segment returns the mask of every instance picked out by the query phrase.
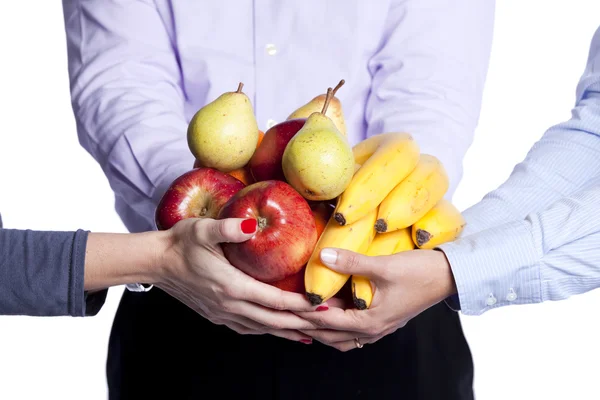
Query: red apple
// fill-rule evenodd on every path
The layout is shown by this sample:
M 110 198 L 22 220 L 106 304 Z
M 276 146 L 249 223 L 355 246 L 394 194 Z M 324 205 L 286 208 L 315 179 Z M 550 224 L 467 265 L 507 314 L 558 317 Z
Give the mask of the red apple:
M 283 279 L 269 284 L 283 290 L 296 293 L 305 295 L 306 293 L 304 280 L 305 270 L 305 265 L 298 272 Z
M 302 128 L 307 118 L 300 118 L 298 119 L 287 120 L 275 125 L 266 131 L 261 144 L 256 150 L 248 164 L 251 173 L 255 181 L 277 180 L 286 181 L 281 165 L 282 161 L 282 157 L 286 147 L 291 138 Z
M 236 193 L 245 187 L 242 182 L 230 175 L 211 168 L 195 168 L 183 174 L 174 180 L 164 194 L 157 207 L 155 214 L 155 222 L 158 229 L 163 230 L 169 229 L 179 221 L 186 218 L 216 218 L 222 206 Z
M 241 243 L 221 243 L 225 256 L 231 264 L 258 280 L 269 283 L 281 280 L 300 271 L 310 257 L 317 241 L 317 229 L 312 211 L 307 202 L 295 189 L 285 182 L 274 180 L 253 183 L 238 192 L 221 208 L 218 218 L 254 218 L 258 222 L 257 232 L 252 238 Z

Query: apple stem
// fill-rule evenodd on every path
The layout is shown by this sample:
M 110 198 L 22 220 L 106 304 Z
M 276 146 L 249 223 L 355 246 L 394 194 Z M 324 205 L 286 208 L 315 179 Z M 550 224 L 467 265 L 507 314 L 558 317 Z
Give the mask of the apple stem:
M 257 218 L 258 224 L 258 228 L 262 230 L 263 229 L 267 226 L 267 219 L 263 217 L 259 217 Z
M 345 81 L 343 78 L 333 90 L 332 93 L 332 97 L 334 97 L 338 89 L 342 87 L 344 85 Z
M 325 115 L 330 102 L 332 97 L 332 92 L 333 94 L 332 88 L 328 88 L 327 91 L 326 98 L 324 103 L 323 108 L 321 112 L 324 116 Z
M 242 93 L 242 89 L 244 85 L 242 82 L 240 82 L 237 89 L 236 93 Z

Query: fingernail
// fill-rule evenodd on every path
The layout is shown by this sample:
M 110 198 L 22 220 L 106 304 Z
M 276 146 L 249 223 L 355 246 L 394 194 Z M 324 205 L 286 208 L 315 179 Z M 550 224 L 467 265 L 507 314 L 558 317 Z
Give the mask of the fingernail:
M 244 220 L 241 224 L 241 228 L 242 232 L 246 234 L 250 234 L 255 232 L 257 227 L 257 220 L 253 218 L 252 218 Z
M 326 311 L 328 310 L 328 306 L 322 305 L 320 307 L 319 305 L 316 309 L 316 311 Z
M 302 339 L 299 341 L 305 344 L 312 344 L 312 340 L 310 339 Z
M 337 259 L 337 253 L 335 250 L 331 249 L 322 249 L 320 253 L 320 257 L 322 262 L 326 264 L 335 264 Z

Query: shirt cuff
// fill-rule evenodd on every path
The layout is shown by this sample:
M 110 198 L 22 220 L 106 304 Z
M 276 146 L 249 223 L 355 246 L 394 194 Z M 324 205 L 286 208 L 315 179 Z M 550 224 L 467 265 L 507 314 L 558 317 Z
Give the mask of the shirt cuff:
M 466 315 L 479 315 L 491 309 L 514 304 L 541 303 L 541 284 L 539 266 L 541 251 L 533 239 L 530 222 L 524 221 L 515 221 L 451 242 L 440 245 L 437 249 L 444 252 L 449 262 L 456 283 L 461 312 Z

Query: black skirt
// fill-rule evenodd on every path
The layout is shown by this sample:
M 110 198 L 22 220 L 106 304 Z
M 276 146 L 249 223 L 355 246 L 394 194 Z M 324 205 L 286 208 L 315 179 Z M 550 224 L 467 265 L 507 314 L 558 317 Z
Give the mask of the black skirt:
M 351 399 L 462 400 L 473 399 L 473 366 L 470 351 L 463 334 L 458 315 L 441 302 L 412 320 L 403 328 L 373 344 L 346 352 L 342 352 L 316 342 L 308 345 L 267 335 L 240 335 L 226 327 L 214 325 L 157 288 L 145 293 L 125 292 L 116 314 L 110 338 L 107 365 L 109 400 L 155 399 L 171 399 L 176 400 L 221 398 L 242 399 L 328 399 Z

